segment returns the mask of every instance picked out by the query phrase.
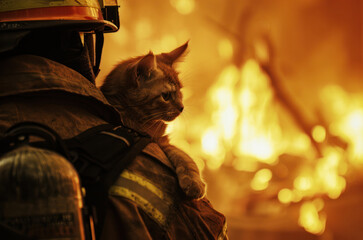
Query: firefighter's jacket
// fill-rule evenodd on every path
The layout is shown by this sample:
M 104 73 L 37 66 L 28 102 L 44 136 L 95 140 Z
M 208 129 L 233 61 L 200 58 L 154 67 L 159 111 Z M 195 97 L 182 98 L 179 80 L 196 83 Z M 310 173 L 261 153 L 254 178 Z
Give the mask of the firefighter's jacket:
M 118 179 L 110 189 L 102 238 L 106 240 L 137 239 L 143 240 L 152 239 L 160 240 L 165 239 L 227 239 L 225 217 L 214 209 L 206 198 L 199 200 L 186 199 L 179 186 L 175 173 L 166 156 L 156 143 L 150 143 L 136 158 L 127 169 L 123 171 Z M 106 100 L 100 91 L 79 73 L 56 62 L 38 56 L 28 55 L 22 55 L 0 60 L 0 134 L 13 124 L 23 121 L 33 121 L 43 123 L 56 130 L 62 138 L 70 138 L 94 126 L 107 123 L 116 124 L 120 122 L 118 113 Z

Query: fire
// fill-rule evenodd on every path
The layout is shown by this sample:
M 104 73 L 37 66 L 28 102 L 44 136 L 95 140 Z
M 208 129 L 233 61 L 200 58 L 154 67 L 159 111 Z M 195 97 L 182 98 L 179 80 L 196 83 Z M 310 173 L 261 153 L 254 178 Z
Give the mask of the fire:
M 331 148 L 326 150 L 326 156 L 317 163 L 316 170 L 316 177 L 319 181 L 320 189 L 327 194 L 330 198 L 334 199 L 339 197 L 339 196 L 345 188 L 345 180 L 339 173 L 339 167 L 341 163 L 342 159 L 341 153 L 336 151 L 336 150 Z
M 320 208 L 318 204 L 323 205 L 322 201 L 317 200 L 319 201 L 311 202 L 305 202 L 301 207 L 300 212 L 299 223 L 304 227 L 306 231 L 316 234 L 320 234 L 325 231 L 326 216 L 324 215 L 319 215 L 319 211 L 321 207 Z
M 326 136 L 326 131 L 324 127 L 319 125 L 318 125 L 314 127 L 312 131 L 312 135 L 315 141 L 319 142 L 323 142 L 325 140 Z
M 200 148 L 193 151 L 204 160 L 207 168 L 215 170 L 224 165 L 231 165 L 238 171 L 256 172 L 250 183 L 251 191 L 263 191 L 269 188 L 274 173 L 268 168 L 259 169 L 259 164 L 275 165 L 279 163 L 279 156 L 284 153 L 291 153 L 302 156 L 306 159 L 306 163 L 301 167 L 299 172 L 295 177 L 292 188 L 281 188 L 276 194 L 278 201 L 282 204 L 301 204 L 298 222 L 306 231 L 315 234 L 320 234 L 324 232 L 326 221 L 326 216 L 323 209 L 324 201 L 317 196 L 325 195 L 331 199 L 338 199 L 346 187 L 345 174 L 349 164 L 355 164 L 362 163 L 363 149 L 363 114 L 363 106 L 357 106 L 358 101 L 350 100 L 347 94 L 340 88 L 336 86 L 329 86 L 322 91 L 321 98 L 323 103 L 327 101 L 331 102 L 327 110 L 334 118 L 330 120 L 329 130 L 320 124 L 312 128 L 311 136 L 317 142 L 323 144 L 327 139 L 329 132 L 339 136 L 349 143 L 349 148 L 345 151 L 339 147 L 326 145 L 322 146 L 322 156 L 318 159 L 311 151 L 312 146 L 309 138 L 303 133 L 282 127 L 274 99 L 274 93 L 269 81 L 269 77 L 262 71 L 257 61 L 250 59 L 239 68 L 234 65 L 229 65 L 222 71 L 214 85 L 209 89 L 208 96 L 209 100 L 206 109 L 210 117 L 207 125 L 199 127 L 200 139 Z M 345 161 L 348 157 L 350 162 Z
M 224 152 L 220 145 L 219 138 L 216 131 L 212 130 L 208 130 L 203 136 L 202 141 L 202 148 L 205 154 L 208 155 L 209 161 L 207 161 L 207 166 L 211 169 L 217 169 L 223 164 L 224 158 Z
M 347 156 L 350 162 L 354 165 L 359 165 L 363 163 L 363 97 L 360 95 L 349 95 L 340 87 L 335 85 L 324 87 L 321 93 L 321 97 L 323 104 L 330 103 L 331 108 L 329 113 L 333 119 L 329 127 L 330 131 L 336 135 L 341 137 L 348 143 Z
M 286 188 L 284 188 L 280 190 L 278 194 L 278 200 L 282 203 L 287 204 L 291 203 L 293 198 L 293 194 L 291 190 Z
M 272 172 L 268 169 L 262 169 L 258 171 L 257 171 L 254 177 L 251 182 L 251 188 L 257 191 L 266 189 L 267 188 L 272 177 Z
M 301 175 L 299 176 L 295 179 L 293 184 L 295 188 L 296 189 L 302 192 L 306 192 L 310 190 L 312 187 L 314 183 L 314 179 L 313 178 L 310 174 L 305 174 L 307 175 Z
M 258 161 L 269 163 L 274 163 L 280 150 L 276 144 L 281 140 L 280 128 L 277 122 L 277 114 L 269 110 L 272 100 L 272 92 L 269 86 L 268 79 L 260 70 L 257 62 L 249 59 L 241 69 L 232 65 L 225 68 L 220 75 L 215 85 L 210 90 L 209 94 L 211 101 L 211 105 L 212 117 L 211 126 L 215 131 L 215 136 L 219 136 L 218 140 L 210 140 L 218 143 L 225 148 L 226 151 L 232 151 L 238 158 L 234 162 L 238 169 L 242 171 L 239 161 L 243 161 L 243 157 L 247 156 Z M 211 132 L 205 132 L 202 138 L 204 143 L 209 137 Z M 203 149 L 208 153 L 207 147 Z M 231 146 L 231 142 L 236 143 Z

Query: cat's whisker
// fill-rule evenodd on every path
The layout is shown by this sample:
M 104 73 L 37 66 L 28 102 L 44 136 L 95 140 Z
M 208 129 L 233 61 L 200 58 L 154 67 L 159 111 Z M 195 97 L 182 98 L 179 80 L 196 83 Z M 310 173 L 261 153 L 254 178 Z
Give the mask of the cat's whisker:
M 144 117 L 147 118 L 151 118 L 157 116 L 159 117 L 166 113 L 166 111 L 161 111 L 163 112 L 160 111 L 156 112 L 150 114 Z
M 142 120 L 144 123 L 144 121 L 148 123 L 151 121 L 160 119 L 163 115 L 163 113 L 156 113 L 152 115 L 145 116 Z
M 144 130 L 148 130 L 152 128 L 153 126 L 152 122 L 157 119 L 158 119 L 160 118 L 156 117 L 152 119 L 149 119 L 145 121 L 142 123 L 142 127 Z
M 143 120 L 157 120 L 157 119 L 161 120 L 163 116 L 167 115 L 169 112 L 165 110 L 163 111 L 156 112 L 152 114 L 148 114 L 150 115 L 144 117 Z
M 165 126 L 163 122 L 158 122 L 157 126 L 156 127 L 156 132 L 158 132 Z
M 191 112 L 190 112 L 188 107 L 186 107 L 182 114 L 181 113 L 180 117 L 185 119 L 185 121 L 188 121 L 191 117 Z

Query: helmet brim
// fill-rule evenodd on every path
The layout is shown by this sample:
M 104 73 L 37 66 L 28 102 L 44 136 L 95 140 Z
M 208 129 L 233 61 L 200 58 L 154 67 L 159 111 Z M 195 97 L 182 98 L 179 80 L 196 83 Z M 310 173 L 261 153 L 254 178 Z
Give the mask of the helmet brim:
M 23 30 L 21 31 L 49 28 L 57 28 L 72 29 L 77 30 L 83 32 L 91 32 L 95 30 L 106 32 L 114 32 L 118 30 L 118 27 L 110 21 L 102 20 L 48 20 L 46 21 L 41 20 L 37 21 L 26 21 L 4 22 L 0 23 L 0 32 L 7 31 L 12 31 Z

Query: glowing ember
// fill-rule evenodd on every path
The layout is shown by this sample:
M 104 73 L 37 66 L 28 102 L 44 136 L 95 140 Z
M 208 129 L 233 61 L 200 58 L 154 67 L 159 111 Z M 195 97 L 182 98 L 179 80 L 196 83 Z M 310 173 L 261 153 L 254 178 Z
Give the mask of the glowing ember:
M 229 66 L 222 72 L 215 85 L 211 88 L 210 92 L 212 116 L 211 128 L 215 130 L 214 134 L 203 135 L 203 149 L 207 154 L 211 152 L 209 148 L 219 151 L 217 147 L 217 143 L 227 151 L 232 151 L 235 155 L 240 157 L 236 162 L 243 161 L 243 156 L 247 156 L 253 158 L 257 161 L 269 163 L 274 163 L 279 152 L 279 147 L 275 144 L 281 141 L 280 129 L 276 112 L 269 111 L 272 101 L 272 91 L 268 83 L 268 79 L 260 70 L 257 62 L 250 60 L 240 70 L 234 66 Z M 211 147 L 207 147 L 206 142 L 211 141 L 215 146 Z M 243 164 L 236 163 L 239 170 L 243 170 L 242 168 Z M 231 145 L 231 141 L 236 144 Z
M 306 192 L 310 190 L 312 187 L 314 183 L 314 179 L 313 178 L 310 174 L 305 174 L 307 175 L 301 175 L 297 177 L 294 181 L 294 185 L 295 189 L 296 189 L 302 192 Z
M 293 197 L 293 194 L 291 190 L 286 188 L 284 188 L 280 190 L 278 194 L 278 198 L 281 203 L 283 203 L 287 204 L 291 202 Z
M 272 176 L 272 172 L 268 169 L 262 169 L 257 172 L 251 182 L 251 188 L 258 191 L 259 190 L 263 190 L 267 188 L 270 180 L 271 180 Z
M 320 234 L 324 232 L 325 228 L 326 219 L 325 215 L 319 215 L 319 211 L 316 205 L 312 202 L 306 202 L 301 206 L 300 211 L 299 224 L 304 227 L 306 231 L 316 234 Z
M 312 135 L 315 141 L 319 142 L 323 142 L 325 140 L 326 136 L 326 131 L 324 127 L 319 125 L 318 125 L 314 127 L 312 131 Z

